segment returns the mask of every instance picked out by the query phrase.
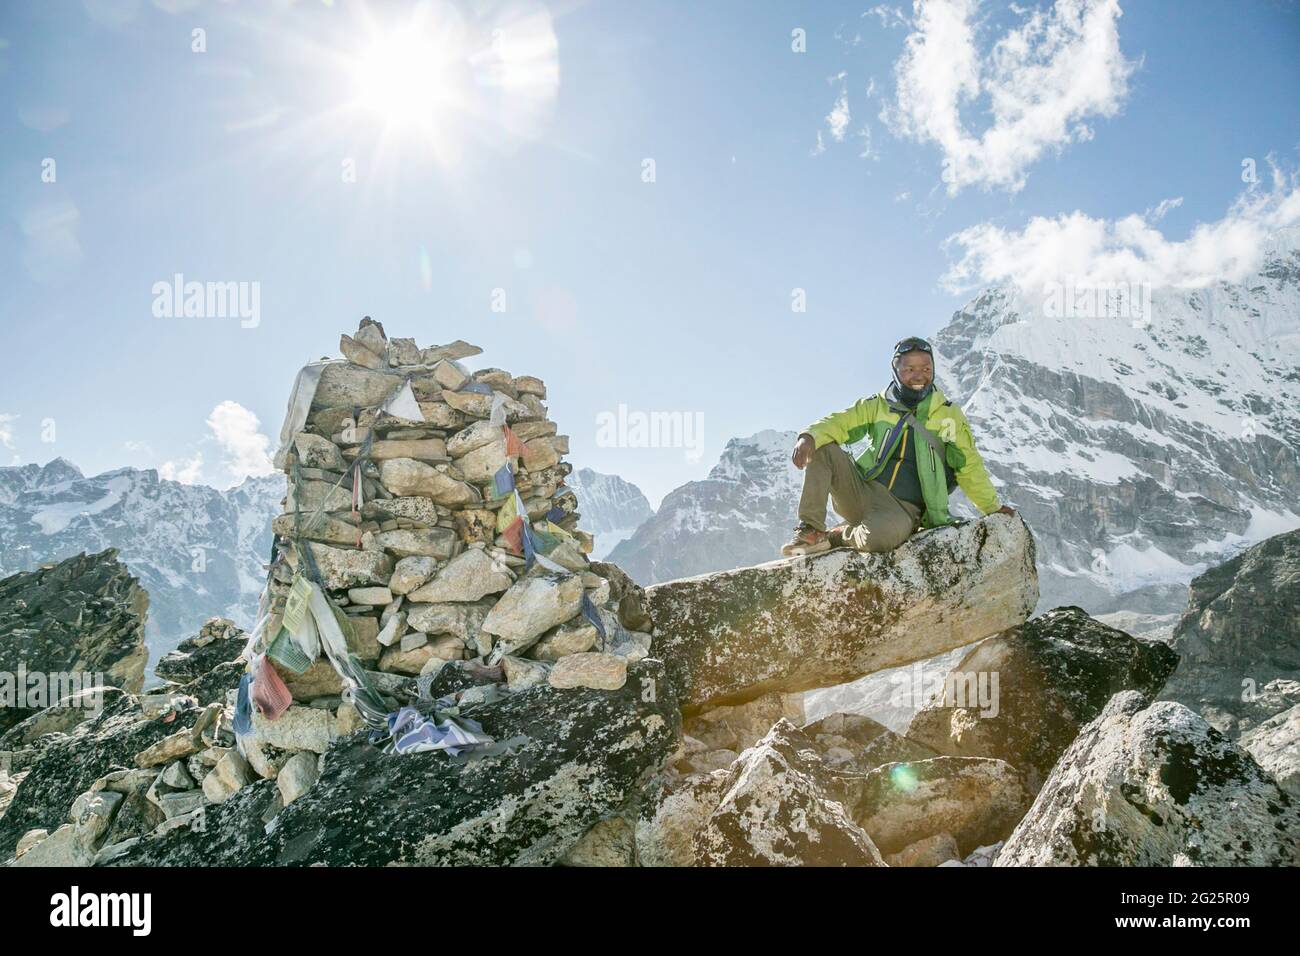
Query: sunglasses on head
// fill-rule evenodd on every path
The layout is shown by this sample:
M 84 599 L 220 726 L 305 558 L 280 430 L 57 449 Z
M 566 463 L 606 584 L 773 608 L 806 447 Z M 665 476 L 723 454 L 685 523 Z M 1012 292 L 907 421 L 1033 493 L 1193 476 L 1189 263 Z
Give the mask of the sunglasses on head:
M 894 352 L 894 357 L 896 358 L 907 352 L 918 350 L 933 355 L 933 350 L 929 343 L 923 339 L 914 337 L 910 337 L 900 341 L 895 347 Z

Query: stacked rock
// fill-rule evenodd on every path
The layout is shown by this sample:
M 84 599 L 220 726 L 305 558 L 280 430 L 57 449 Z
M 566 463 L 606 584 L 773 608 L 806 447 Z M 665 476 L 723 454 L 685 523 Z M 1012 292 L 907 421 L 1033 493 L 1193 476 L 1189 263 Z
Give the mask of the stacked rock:
M 478 678 L 496 674 L 511 692 L 545 681 L 557 687 L 620 687 L 628 665 L 650 651 L 650 621 L 642 606 L 640 589 L 613 565 L 588 561 L 594 539 L 579 529 L 576 495 L 566 486 L 568 440 L 547 417 L 543 380 L 490 367 L 470 373 L 459 361 L 482 351 L 462 341 L 424 349 L 408 338 L 387 338 L 382 326 L 367 317 L 353 336 L 343 335 L 339 346 L 346 360 L 323 362 L 299 427 L 291 406 L 285 446 L 277 458 L 290 478 L 284 511 L 272 524 L 286 559 L 274 564 L 269 589 L 270 622 L 263 632 L 263 651 L 278 635 L 293 577 L 310 573 L 350 622 L 349 650 L 367 670 L 396 675 L 425 675 L 455 661 Z M 297 701 L 338 693 L 324 655 L 297 674 L 271 651 L 281 676 Z

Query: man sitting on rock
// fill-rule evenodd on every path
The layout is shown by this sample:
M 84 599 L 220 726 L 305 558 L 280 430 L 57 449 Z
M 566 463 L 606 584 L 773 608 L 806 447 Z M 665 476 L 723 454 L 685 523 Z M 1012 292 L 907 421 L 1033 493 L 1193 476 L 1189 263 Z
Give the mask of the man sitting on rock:
M 1001 504 L 974 443 L 965 414 L 934 386 L 933 348 L 923 339 L 909 336 L 896 345 L 892 362 L 893 382 L 882 391 L 812 424 L 796 440 L 792 458 L 795 467 L 806 470 L 799 508 L 800 523 L 792 540 L 781 548 L 784 556 L 813 554 L 843 545 L 870 552 L 892 551 L 920 529 L 957 523 L 948 513 L 948 495 L 958 485 L 981 512 L 1014 514 L 1014 509 Z M 869 435 L 872 447 L 854 461 L 840 445 L 853 443 Z M 847 522 L 829 532 L 825 526 L 828 492 L 836 511 Z

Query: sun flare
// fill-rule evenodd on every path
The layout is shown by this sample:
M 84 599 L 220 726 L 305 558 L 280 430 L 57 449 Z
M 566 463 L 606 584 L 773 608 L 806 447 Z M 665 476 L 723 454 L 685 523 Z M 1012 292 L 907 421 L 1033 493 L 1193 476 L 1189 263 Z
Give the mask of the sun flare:
M 403 126 L 432 126 L 437 122 L 446 96 L 445 54 L 432 40 L 415 33 L 403 31 L 376 38 L 357 61 L 354 71 L 358 100 L 363 107 L 390 125 Z

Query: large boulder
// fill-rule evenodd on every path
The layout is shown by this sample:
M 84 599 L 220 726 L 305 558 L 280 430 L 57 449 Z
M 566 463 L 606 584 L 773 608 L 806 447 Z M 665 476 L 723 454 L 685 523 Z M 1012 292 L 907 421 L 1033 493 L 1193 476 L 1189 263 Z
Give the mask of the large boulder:
M 996 514 L 956 527 L 939 528 L 919 534 L 889 554 L 868 554 L 845 549 L 655 585 L 646 591 L 656 653 L 663 656 L 687 714 L 747 701 L 774 691 L 791 692 L 842 684 L 877 671 L 926 659 L 1022 623 L 1038 601 L 1033 539 L 1021 517 Z
M 161 658 L 155 668 L 155 673 L 162 679 L 184 684 L 193 681 L 206 674 L 219 665 L 236 659 L 243 651 L 248 641 L 248 635 L 230 620 L 222 618 L 212 618 L 203 625 L 198 635 L 181 642 L 176 649 Z
M 74 556 L 54 565 L 0 579 L 0 675 L 14 675 L 12 679 L 0 676 L 0 733 L 85 685 L 113 686 L 135 694 L 142 689 L 147 653 L 144 638 L 148 596 L 118 559 L 116 548 L 95 554 Z M 19 672 L 40 677 L 35 684 L 24 679 L 24 687 L 17 686 Z
M 727 790 L 730 769 L 718 769 L 708 773 L 679 777 L 675 774 L 659 775 L 653 778 L 639 797 L 635 825 L 635 851 L 638 865 L 649 867 L 689 867 L 695 865 L 694 837 L 717 807 Z
M 1053 610 L 979 644 L 954 669 L 939 701 L 915 714 L 906 736 L 945 755 L 989 757 L 1006 761 L 1024 773 L 1029 789 L 1035 793 L 1057 760 L 1085 724 L 1097 716 L 1113 695 L 1123 690 L 1137 690 L 1148 696 L 1156 694 L 1176 664 L 1176 656 L 1164 644 L 1142 641 L 1100 623 L 1075 606 Z
M 1007 838 L 1032 802 L 1015 769 L 1001 760 L 943 756 L 921 761 L 885 764 L 869 773 L 851 813 L 883 853 L 895 854 L 920 841 L 947 834 L 955 841 L 959 854 L 965 856 L 977 848 Z
M 325 755 L 323 772 L 312 787 L 279 812 L 269 827 L 263 823 L 281 798 L 275 782 L 266 780 L 241 788 L 220 805 L 206 807 L 204 830 L 180 829 L 135 844 L 112 861 L 115 865 L 145 866 L 282 865 L 522 865 L 558 863 L 598 821 L 613 817 L 673 751 L 681 734 L 678 707 L 660 662 L 648 659 L 631 666 L 626 684 L 618 690 L 558 690 L 542 685 L 478 706 L 470 713 L 495 740 L 511 744 L 505 752 L 449 759 L 443 752 L 386 755 L 360 732 L 337 740 Z
M 1178 701 L 1193 709 L 1222 732 L 1235 737 L 1299 701 L 1292 695 L 1280 695 L 1275 702 L 1260 692 L 1268 685 L 1293 684 L 1300 677 L 1300 559 L 1300 529 L 1269 538 L 1191 581 L 1188 605 L 1174 631 L 1172 648 L 1180 655 L 1179 663 L 1160 695 L 1161 699 Z
M 1138 692 L 1128 691 L 1116 695 L 1062 756 L 1031 807 L 999 852 L 994 865 L 1119 866 L 1294 866 L 1300 864 L 1300 806 L 1248 754 L 1186 706 L 1166 700 L 1149 705 Z
M 833 797 L 835 789 L 810 741 L 783 717 L 762 740 L 739 756 L 718 786 L 721 791 L 719 802 L 691 839 L 695 865 L 710 866 L 884 866 L 884 862 L 869 836 L 854 822 L 843 804 Z

